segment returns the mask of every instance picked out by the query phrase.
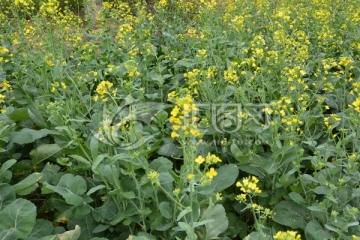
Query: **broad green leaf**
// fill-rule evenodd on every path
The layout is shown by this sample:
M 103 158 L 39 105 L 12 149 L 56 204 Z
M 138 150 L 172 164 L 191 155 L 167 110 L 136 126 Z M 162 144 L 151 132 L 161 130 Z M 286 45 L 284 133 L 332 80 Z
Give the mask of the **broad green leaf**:
M 91 155 L 93 159 L 97 159 L 96 158 L 98 155 L 99 146 L 99 142 L 97 138 L 94 136 L 93 136 L 90 141 L 90 147 Z
M 7 230 L 0 230 L 0 240 L 11 240 L 18 239 L 16 230 L 14 229 L 9 229 Z
M 296 203 L 299 204 L 304 204 L 305 202 L 304 198 L 298 193 L 294 192 L 290 192 L 292 193 L 289 193 L 289 196 L 291 199 L 292 200 Z
M 84 199 L 80 196 L 84 194 L 87 188 L 85 180 L 80 176 L 74 176 L 71 174 L 66 174 L 61 177 L 61 178 L 57 186 L 54 186 L 44 182 L 44 186 L 49 189 L 59 194 L 65 199 L 66 203 L 70 204 L 71 205 L 78 206 L 84 203 Z
M 11 181 L 12 177 L 12 172 L 9 170 L 8 169 L 13 166 L 16 162 L 16 160 L 12 159 L 13 160 L 9 160 L 2 164 L 1 168 L 0 169 L 0 182 L 5 183 L 9 183 Z
M 60 175 L 57 173 L 60 171 L 60 167 L 57 165 L 53 164 L 49 162 L 47 162 L 45 166 L 41 172 L 43 175 L 44 176 L 41 182 L 45 182 L 45 181 L 49 183 L 56 183 L 59 181 Z
M 284 201 L 280 202 L 274 207 L 273 212 L 273 220 L 276 222 L 285 226 L 288 226 L 295 229 L 298 228 L 305 229 L 307 223 L 306 223 L 305 219 L 308 213 L 308 212 L 307 208 L 292 201 Z
M 222 166 L 218 169 L 217 170 L 217 174 L 212 181 L 211 186 L 213 186 L 214 191 L 219 192 L 233 185 L 235 182 L 238 176 L 239 172 L 238 167 L 234 164 L 229 164 Z
M 262 232 L 253 232 L 251 233 L 244 238 L 244 240 L 273 240 L 273 237 L 272 236 Z
M 11 185 L 3 183 L 1 184 L 0 185 L 0 210 L 4 207 L 12 202 L 16 199 L 15 189 Z
M 239 172 L 238 167 L 234 164 L 227 164 L 223 166 L 216 170 L 218 174 L 213 179 L 211 183 L 211 185 L 199 188 L 199 193 L 204 194 L 209 194 L 213 192 L 220 192 L 234 184 L 238 176 Z
M 170 173 L 166 172 L 161 172 L 159 177 L 159 181 L 161 185 L 166 185 L 172 183 L 174 180 L 173 176 Z
M 17 161 L 14 159 L 10 159 L 12 160 L 9 160 L 2 164 L 1 168 L 0 169 L 0 176 L 7 170 L 14 165 Z
M 168 159 L 164 157 L 159 157 L 151 162 L 149 166 L 152 169 L 158 172 L 165 172 L 169 171 L 173 169 L 173 163 Z
M 183 222 L 178 222 L 178 227 L 179 225 L 180 229 L 186 232 L 188 238 L 186 239 L 197 240 L 198 238 L 195 232 L 194 233 L 194 229 L 187 223 Z
M 54 228 L 52 223 L 50 221 L 42 219 L 38 219 L 37 221 L 36 219 L 36 223 L 31 233 L 27 239 L 25 240 L 37 240 L 43 237 L 51 235 L 51 232 L 52 234 Z
M 157 154 L 167 157 L 173 157 L 178 158 L 182 156 L 182 150 L 177 146 L 173 143 L 172 139 L 164 139 L 164 144 L 157 150 Z
M 0 229 L 4 230 L 8 230 L 13 229 L 15 230 L 18 237 L 22 239 L 27 237 L 31 233 L 34 226 L 36 222 L 36 208 L 34 204 L 27 200 L 23 199 L 17 199 L 10 204 L 4 207 L 0 212 Z
M 86 165 L 86 166 L 90 168 L 91 164 L 87 159 L 81 156 L 77 155 L 70 155 L 68 156 L 74 159 L 80 163 L 82 163 Z
M 316 189 L 311 190 L 317 194 L 321 194 L 323 195 L 327 194 L 328 190 L 329 192 L 329 188 L 325 186 L 319 186 L 315 188 Z
M 61 234 L 59 234 L 56 236 L 60 239 L 58 240 L 77 240 L 79 237 L 81 233 L 81 229 L 80 226 L 76 225 L 74 230 L 67 231 Z
M 16 108 L 18 109 L 14 109 L 10 115 L 10 119 L 16 122 L 19 121 L 25 120 L 29 118 L 28 109 L 26 108 Z
M 160 211 L 163 217 L 167 218 L 168 219 L 172 218 L 172 208 L 169 202 L 161 202 L 159 206 Z
M 192 210 L 188 208 L 187 208 L 183 210 L 179 213 L 179 214 L 177 218 L 177 221 L 179 221 L 187 214 L 191 212 L 192 212 Z
M 34 142 L 36 140 L 44 137 L 51 134 L 59 134 L 55 131 L 53 131 L 46 129 L 37 130 L 26 128 L 24 128 L 19 131 L 20 132 L 15 132 L 13 137 L 12 142 L 15 143 L 22 145 Z
M 305 229 L 305 236 L 307 240 L 324 240 L 332 238 L 332 235 L 323 229 L 323 227 L 315 220 L 311 220 L 307 225 Z
M 30 156 L 33 161 L 34 165 L 35 165 L 49 158 L 60 151 L 61 151 L 62 148 L 56 144 L 42 144 L 35 149 L 30 152 Z
M 28 194 L 27 189 L 31 188 L 39 181 L 43 178 L 43 175 L 40 173 L 35 172 L 27 176 L 27 177 L 16 184 L 15 183 L 14 188 L 17 194 L 20 195 L 26 195 L 22 193 L 24 193 Z
M 105 188 L 105 185 L 98 185 L 98 186 L 91 188 L 86 194 L 86 195 L 90 195 L 95 192 L 101 189 Z
M 38 126 L 42 128 L 47 128 L 48 124 L 46 121 L 41 115 L 36 108 L 29 108 L 28 111 L 29 116 L 32 121 Z
M 225 209 L 222 204 L 215 204 L 211 209 L 207 211 L 204 217 L 204 220 L 213 220 L 215 221 L 211 222 L 205 224 L 206 230 L 206 239 L 210 239 L 218 237 L 219 235 L 225 231 L 228 227 L 229 222 L 226 216 Z
M 355 198 L 356 197 L 360 197 L 360 188 L 358 188 L 354 190 L 353 191 L 351 196 Z

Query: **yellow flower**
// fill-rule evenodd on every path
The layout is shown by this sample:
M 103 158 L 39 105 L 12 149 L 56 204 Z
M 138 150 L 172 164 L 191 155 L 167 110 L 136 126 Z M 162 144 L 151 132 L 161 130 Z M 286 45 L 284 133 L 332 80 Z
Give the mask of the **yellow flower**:
M 152 182 L 154 183 L 157 182 L 160 174 L 156 171 L 152 171 L 147 174 L 147 178 Z
M 210 168 L 210 169 L 206 174 L 206 176 L 210 179 L 211 179 L 216 176 L 217 176 L 217 173 L 214 168 Z
M 198 156 L 195 160 L 196 163 L 201 164 L 205 161 L 205 158 L 200 155 L 201 156 Z
M 172 132 L 171 134 L 171 138 L 178 138 L 179 136 L 179 134 L 175 132 Z
M 285 231 L 279 231 L 274 237 L 274 239 L 285 240 L 301 240 L 301 236 L 299 233 L 298 235 L 296 231 L 289 231 L 283 232 Z
M 188 174 L 187 178 L 190 180 L 194 178 L 195 175 L 191 173 L 189 174 Z

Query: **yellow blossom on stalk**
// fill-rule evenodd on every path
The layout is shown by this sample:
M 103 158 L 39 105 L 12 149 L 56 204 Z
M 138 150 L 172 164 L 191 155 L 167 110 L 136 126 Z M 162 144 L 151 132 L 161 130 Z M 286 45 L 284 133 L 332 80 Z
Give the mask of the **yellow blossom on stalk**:
M 172 125 L 173 132 L 171 134 L 171 138 L 185 137 L 189 136 L 198 137 L 202 134 L 198 129 L 197 124 L 200 119 L 194 115 L 198 109 L 191 96 L 187 95 L 184 97 L 179 97 L 174 93 L 169 93 L 169 101 L 175 101 L 176 105 L 172 110 L 170 114 L 169 121 Z
M 200 155 L 195 159 L 195 161 L 196 163 L 201 164 L 204 162 L 205 162 L 205 158 Z
M 0 83 L 0 86 L 3 91 L 11 92 L 12 90 L 12 88 L 9 82 L 10 81 L 5 80 L 4 81 Z
M 258 188 L 257 184 L 259 181 L 257 177 L 253 176 L 245 178 L 244 178 L 236 183 L 236 186 L 240 188 L 241 191 L 245 193 L 252 194 L 261 193 L 262 191 Z
M 103 102 L 105 102 L 109 99 L 105 96 L 112 94 L 110 93 L 114 93 L 115 90 L 110 92 L 111 89 L 113 85 L 114 84 L 108 81 L 101 81 L 99 85 L 97 86 L 96 91 L 97 95 L 94 96 L 94 99 L 96 102 L 99 97 L 101 98 Z
M 354 102 L 350 105 L 348 106 L 355 109 L 354 110 L 358 112 L 359 114 L 360 112 L 360 97 L 356 98 Z
M 330 129 L 334 126 L 331 125 L 341 121 L 341 117 L 340 119 L 336 114 L 332 114 L 330 115 L 328 116 L 330 117 L 324 117 L 324 123 L 327 128 Z
M 188 174 L 187 178 L 190 180 L 194 178 L 195 175 L 191 173 L 189 174 Z
M 1 94 L 0 95 L 0 103 L 5 103 L 5 100 L 3 100 L 7 97 L 5 95 Z
M 223 161 L 220 159 L 220 158 L 213 154 L 208 153 L 208 154 L 205 159 L 205 162 L 208 164 L 215 164 Z
M 157 183 L 158 181 L 158 179 L 160 175 L 157 171 L 152 171 L 147 174 L 147 178 L 153 183 Z
M 213 168 L 209 168 L 211 169 L 205 174 L 209 179 L 213 179 L 213 177 L 217 176 L 217 174 L 216 170 L 212 167 Z
M 279 231 L 274 237 L 274 239 L 283 240 L 301 240 L 301 236 L 299 233 L 298 235 L 296 231 Z
M 131 77 L 136 77 L 140 75 L 140 72 L 138 71 L 138 67 L 136 62 L 133 60 L 128 60 L 130 61 L 126 61 L 124 64 L 128 74 Z
M 159 7 L 157 8 L 164 9 L 168 6 L 168 0 L 161 0 L 159 1 L 157 6 Z
M 232 84 L 236 84 L 239 83 L 239 78 L 237 74 L 237 71 L 232 67 L 230 67 L 224 71 L 224 80 Z
M 196 55 L 197 58 L 204 59 L 207 57 L 207 50 L 205 49 L 199 49 Z

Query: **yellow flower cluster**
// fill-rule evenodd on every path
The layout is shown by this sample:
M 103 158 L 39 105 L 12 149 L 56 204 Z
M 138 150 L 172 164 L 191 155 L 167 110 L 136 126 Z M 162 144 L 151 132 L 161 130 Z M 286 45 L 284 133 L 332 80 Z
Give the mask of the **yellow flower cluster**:
M 160 0 L 157 4 L 157 8 L 160 9 L 164 9 L 169 5 L 168 0 Z
M 111 90 L 112 86 L 113 88 L 113 83 L 112 83 L 108 81 L 101 81 L 99 85 L 97 86 L 96 91 L 97 95 L 94 96 L 94 100 L 96 101 L 100 98 L 99 97 L 101 98 L 103 102 L 107 102 L 108 100 L 108 96 L 112 94 L 113 95 L 115 94 L 117 89 Z
M 274 237 L 274 239 L 283 240 L 301 240 L 301 236 L 299 233 L 298 235 L 296 231 L 279 231 L 279 233 L 278 231 Z
M 257 184 L 259 181 L 257 177 L 253 176 L 250 177 L 244 178 L 236 183 L 236 186 L 240 188 L 241 191 L 247 194 L 255 194 L 263 192 L 258 188 Z
M 67 89 L 67 87 L 66 83 L 62 82 L 54 82 L 56 83 L 51 83 L 51 91 L 52 93 L 56 92 L 59 88 L 65 89 L 63 90 Z
M 330 114 L 330 116 L 328 117 L 324 117 L 324 123 L 325 125 L 329 130 L 332 129 L 334 124 L 339 122 L 341 121 L 341 117 L 340 119 L 336 114 Z
M 222 160 L 214 154 L 208 153 L 206 157 L 204 157 L 200 155 L 197 157 L 196 157 L 194 161 L 199 165 L 205 163 L 205 171 L 207 171 L 205 174 L 206 178 L 211 180 L 212 179 L 218 174 L 214 167 L 208 168 L 211 164 L 215 164 L 221 162 L 222 162 Z M 195 177 L 195 174 L 191 173 L 186 177 L 189 179 L 191 179 Z
M 158 183 L 158 179 L 160 175 L 157 171 L 151 171 L 147 174 L 147 178 L 153 183 Z
M 175 97 L 176 98 L 175 102 L 176 106 L 172 109 L 171 114 L 169 121 L 172 125 L 173 132 L 171 134 L 171 138 L 175 138 L 192 136 L 197 137 L 201 136 L 201 133 L 198 128 L 196 124 L 200 119 L 194 115 L 198 110 L 198 108 L 189 94 L 184 97 L 177 97 L 176 93 L 173 92 L 169 94 L 169 98 Z
M 11 54 L 9 55 L 9 49 L 3 46 L 1 46 L 0 49 L 0 63 L 3 62 L 9 62 L 9 59 L 8 61 L 7 56 L 12 56 Z
M 136 61 L 134 60 L 129 60 L 124 63 L 124 64 L 127 71 L 129 77 L 136 77 L 140 76 L 140 72 L 138 71 L 138 67 Z
M 8 93 L 12 91 L 12 88 L 10 84 L 7 80 L 3 80 L 0 84 L 0 103 L 5 103 L 6 95 Z M 4 109 L 0 109 L 0 113 L 3 113 L 7 111 Z
M 354 108 L 355 111 L 359 113 L 360 113 L 360 97 L 359 97 L 357 98 L 356 98 L 354 102 L 350 105 L 349 106 L 349 107 Z
M 55 0 L 48 0 L 48 1 L 43 3 L 40 7 L 40 12 L 43 16 L 54 17 L 58 13 L 60 8 L 60 4 L 59 1 Z
M 215 164 L 223 161 L 220 158 L 213 154 L 208 153 L 206 157 L 204 158 L 203 156 L 199 155 L 195 160 L 196 163 L 201 164 L 205 162 L 205 163 L 210 165 L 211 164 Z
M 125 23 L 121 25 L 120 25 L 118 29 L 118 34 L 117 32 L 116 38 L 118 41 L 120 45 L 125 45 L 126 41 L 130 41 L 131 39 L 131 33 L 132 33 L 134 29 L 131 25 L 130 23 Z
M 192 70 L 185 73 L 184 72 L 184 76 L 187 80 L 186 82 L 189 89 L 190 90 L 194 92 L 194 94 L 198 94 L 198 92 L 197 85 L 202 82 L 201 77 L 203 73 L 201 70 L 197 69 L 192 69 Z M 206 52 L 205 53 L 206 55 Z

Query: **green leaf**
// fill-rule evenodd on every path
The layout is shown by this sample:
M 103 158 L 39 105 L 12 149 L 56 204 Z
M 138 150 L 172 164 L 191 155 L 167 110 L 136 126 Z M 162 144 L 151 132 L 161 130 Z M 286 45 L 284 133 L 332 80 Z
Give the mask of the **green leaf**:
M 152 169 L 158 172 L 167 172 L 173 169 L 173 163 L 168 159 L 164 157 L 159 157 L 151 162 L 149 166 Z
M 222 166 L 218 169 L 217 170 L 217 175 L 212 181 L 211 186 L 213 186 L 214 191 L 219 192 L 233 185 L 235 182 L 238 176 L 239 172 L 238 167 L 234 164 L 229 164 Z
M 172 183 L 174 180 L 173 176 L 170 173 L 166 172 L 161 172 L 159 176 L 159 181 L 161 185 L 166 185 Z
M 18 239 L 17 237 L 17 233 L 15 229 L 7 229 L 9 230 L 4 230 L 0 231 L 0 240 L 11 240 Z
M 37 221 L 36 219 L 36 223 L 30 235 L 26 240 L 37 240 L 43 237 L 51 235 L 52 232 L 54 228 L 52 223 L 50 221 L 42 219 L 38 219 Z
M 291 199 L 292 200 L 296 203 L 299 204 L 304 204 L 305 202 L 304 198 L 298 193 L 294 192 L 290 192 L 292 193 L 289 193 L 289 196 Z
M 315 188 L 316 189 L 311 190 L 317 194 L 325 195 L 329 191 L 328 187 L 324 186 L 319 186 Z
M 26 108 L 16 108 L 18 109 L 14 109 L 10 115 L 9 114 L 10 119 L 16 122 L 16 121 L 20 121 L 25 120 L 29 118 L 28 109 Z
M 10 159 L 12 160 L 9 160 L 2 164 L 1 168 L 0 169 L 0 176 L 7 170 L 14 165 L 17 161 L 14 159 Z
M 27 176 L 26 178 L 14 185 L 15 190 L 18 195 L 22 195 L 29 194 L 29 192 L 27 191 L 29 188 L 33 188 L 34 185 L 43 178 L 43 174 L 35 172 Z
M 307 225 L 305 229 L 305 236 L 307 240 L 324 240 L 332 238 L 332 235 L 324 230 L 322 226 L 315 220 L 311 220 Z
M 358 188 L 353 191 L 351 196 L 354 198 L 356 197 L 360 197 L 360 188 Z
M 164 140 L 164 144 L 157 150 L 157 154 L 167 157 L 173 157 L 178 158 L 182 156 L 182 151 L 179 147 L 175 145 L 172 139 L 162 139 Z
M 90 168 L 91 167 L 91 163 L 85 158 L 81 156 L 77 155 L 70 155 L 68 156 L 74 159 L 80 163 L 82 163 L 86 165 L 86 166 Z
M 169 219 L 173 218 L 172 217 L 172 210 L 171 206 L 169 202 L 161 202 L 159 206 L 160 211 L 163 217 Z
M 244 240 L 273 240 L 273 237 L 272 236 L 262 232 L 253 232 L 251 233 L 244 238 Z
M 98 185 L 98 186 L 91 188 L 86 194 L 86 195 L 90 195 L 95 192 L 101 189 L 105 188 L 105 185 Z
M 0 210 L 5 206 L 9 204 L 15 200 L 16 198 L 15 190 L 13 187 L 8 184 L 2 184 L 4 183 L 0 184 Z
M 87 189 L 86 182 L 81 176 L 74 176 L 71 174 L 66 174 L 61 177 L 61 178 L 59 182 L 56 186 L 51 185 L 46 182 L 44 184 L 45 187 L 59 194 L 65 199 L 66 203 L 70 204 L 71 205 L 78 206 L 84 203 L 84 199 L 79 195 L 83 195 Z
M 284 201 L 280 202 L 274 207 L 273 212 L 273 220 L 276 222 L 285 226 L 288 226 L 292 228 L 298 228 L 305 229 L 307 223 L 306 223 L 305 219 L 308 213 L 308 212 L 307 208 L 292 201 Z
M 60 151 L 61 151 L 61 147 L 56 144 L 42 144 L 35 149 L 30 152 L 30 156 L 33 161 L 34 165 L 35 165 L 49 158 Z
M 217 170 L 218 175 L 214 177 L 211 183 L 211 185 L 199 188 L 199 193 L 204 194 L 209 194 L 213 192 L 220 192 L 229 187 L 233 185 L 238 177 L 239 171 L 238 167 L 234 164 L 227 164 L 223 166 L 222 166 L 218 169 Z
M 59 234 L 56 236 L 60 239 L 58 240 L 77 240 L 79 237 L 81 233 L 81 228 L 77 225 L 76 225 L 74 230 L 72 230 L 65 232 L 61 234 Z
M 15 143 L 22 145 L 34 142 L 36 140 L 44 137 L 51 134 L 59 134 L 55 131 L 53 131 L 46 129 L 37 130 L 26 128 L 24 128 L 19 131 L 20 132 L 15 132 L 13 137 L 12 142 Z
M 9 230 L 13 229 L 16 231 L 17 237 L 22 239 L 27 237 L 31 233 L 34 226 L 36 222 L 36 208 L 34 204 L 27 200 L 23 199 L 17 199 L 8 205 L 0 211 L 0 229 L 5 230 Z
M 204 220 L 213 220 L 215 221 L 211 222 L 205 224 L 206 230 L 206 239 L 210 239 L 218 237 L 220 234 L 227 230 L 229 223 L 229 222 L 226 216 L 225 209 L 222 204 L 215 204 L 211 209 L 207 211 L 204 217 Z

